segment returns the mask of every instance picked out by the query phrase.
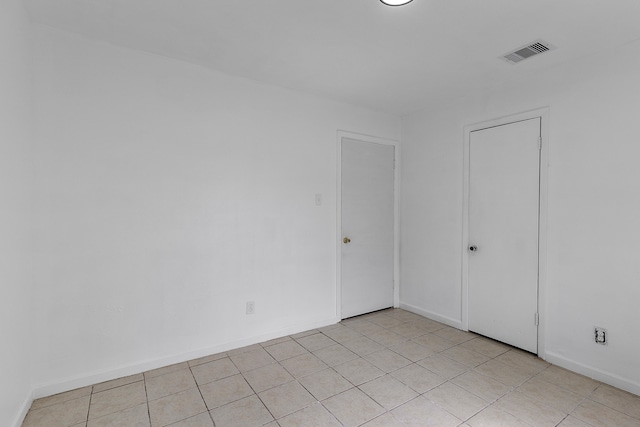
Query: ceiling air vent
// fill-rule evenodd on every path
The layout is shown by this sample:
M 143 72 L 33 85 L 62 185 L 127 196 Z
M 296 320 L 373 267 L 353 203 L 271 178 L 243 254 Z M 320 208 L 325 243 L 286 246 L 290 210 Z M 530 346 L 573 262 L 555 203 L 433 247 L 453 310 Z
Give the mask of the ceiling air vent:
M 536 55 L 555 49 L 554 46 L 542 40 L 536 40 L 536 41 L 509 52 L 499 58 L 509 63 L 515 64 Z

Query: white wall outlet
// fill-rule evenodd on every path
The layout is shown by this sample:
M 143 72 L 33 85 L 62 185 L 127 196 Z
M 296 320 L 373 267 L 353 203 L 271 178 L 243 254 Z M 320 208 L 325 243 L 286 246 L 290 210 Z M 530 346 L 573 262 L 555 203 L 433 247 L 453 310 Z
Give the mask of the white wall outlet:
M 124 306 L 122 305 L 109 305 L 108 307 L 107 305 L 107 310 L 114 313 L 123 313 L 124 311 Z
M 607 335 L 607 330 L 603 328 L 598 327 L 594 327 L 594 335 L 595 343 L 603 345 L 607 345 L 608 338 Z
M 247 315 L 254 314 L 255 312 L 255 302 L 251 301 L 248 301 L 246 304 L 246 313 Z

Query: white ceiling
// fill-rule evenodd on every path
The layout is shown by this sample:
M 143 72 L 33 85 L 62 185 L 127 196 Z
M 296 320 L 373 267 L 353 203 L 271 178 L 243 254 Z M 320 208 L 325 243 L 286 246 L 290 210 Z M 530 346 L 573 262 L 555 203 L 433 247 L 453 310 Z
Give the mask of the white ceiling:
M 457 98 L 470 91 L 483 90 L 511 81 L 535 78 L 536 72 L 573 59 L 640 39 L 640 0 L 416 0 L 404 7 L 388 7 L 374 0 L 24 0 L 33 20 L 122 46 L 189 61 L 230 74 L 329 97 L 373 109 L 401 115 Z M 558 49 L 514 65 L 501 61 L 496 57 L 539 38 L 552 43 Z

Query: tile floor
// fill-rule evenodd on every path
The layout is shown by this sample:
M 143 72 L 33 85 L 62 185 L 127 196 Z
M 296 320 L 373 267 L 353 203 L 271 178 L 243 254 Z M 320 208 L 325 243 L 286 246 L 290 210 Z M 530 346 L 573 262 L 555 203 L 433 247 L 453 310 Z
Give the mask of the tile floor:
M 391 309 L 355 318 L 318 330 L 313 330 L 87 387 L 34 401 L 22 427 L 99 427 L 106 426 L 241 427 L 264 426 L 270 427 L 359 426 L 373 427 L 426 426 L 530 426 L 595 427 L 640 426 L 640 397 L 619 390 L 549 364 L 527 353 L 471 333 L 463 332 L 399 309 Z

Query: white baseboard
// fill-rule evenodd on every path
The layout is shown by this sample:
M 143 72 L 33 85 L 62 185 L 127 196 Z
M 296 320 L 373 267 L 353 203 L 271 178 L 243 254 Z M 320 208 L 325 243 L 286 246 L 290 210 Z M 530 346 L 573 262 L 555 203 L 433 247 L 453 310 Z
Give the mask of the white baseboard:
M 338 317 L 308 322 L 300 325 L 292 326 L 271 332 L 192 351 L 177 354 L 160 358 L 141 362 L 66 379 L 47 384 L 41 384 L 34 387 L 33 396 L 26 406 L 27 412 L 34 398 L 40 398 L 111 380 L 186 361 L 254 344 L 289 335 L 338 323 L 340 319 Z
M 640 383 L 635 382 L 611 373 L 567 358 L 551 351 L 546 351 L 544 360 L 555 365 L 580 374 L 612 386 L 629 392 L 640 396 Z M 448 317 L 404 303 L 400 303 L 399 307 L 403 309 L 433 320 L 440 322 L 462 330 L 462 321 Z
M 416 314 L 420 315 L 429 319 L 437 321 L 458 329 L 462 329 L 462 324 L 461 320 L 452 318 L 445 316 L 426 310 L 404 303 L 400 303 L 400 308 Z
M 33 401 L 33 394 L 29 393 L 25 398 L 15 417 L 13 422 L 11 423 L 11 427 L 21 427 L 22 424 L 30 408 Z
M 603 370 L 574 361 L 558 354 L 553 352 L 547 351 L 545 361 L 566 369 L 583 375 L 637 395 L 640 395 L 640 383 L 635 382 Z

